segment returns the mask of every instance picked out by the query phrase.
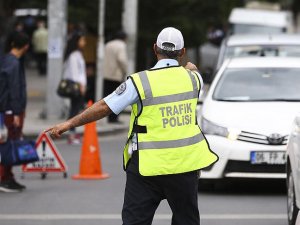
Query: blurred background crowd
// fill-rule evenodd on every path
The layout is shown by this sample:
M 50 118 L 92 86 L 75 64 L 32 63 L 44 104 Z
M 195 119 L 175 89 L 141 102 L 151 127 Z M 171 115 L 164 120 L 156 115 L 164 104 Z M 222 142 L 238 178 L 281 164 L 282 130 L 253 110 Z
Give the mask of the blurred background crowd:
M 151 1 L 139 1 L 138 8 L 138 22 L 136 70 L 140 70 L 151 67 L 155 60 L 151 47 L 157 34 L 161 28 L 170 25 L 180 28 L 185 36 L 186 47 L 189 49 L 189 56 L 195 60 L 199 66 L 201 61 L 200 56 L 199 47 L 208 41 L 210 43 L 217 48 L 231 27 L 228 18 L 232 9 L 236 7 L 243 7 L 250 1 L 244 0 L 202 1 L 196 0 L 179 0 L 165 1 L 153 0 Z M 45 50 L 46 44 L 38 39 L 46 38 L 47 20 L 47 1 L 33 0 L 20 1 L 16 0 L 0 0 L 0 46 L 3 53 L 5 37 L 13 30 L 22 30 L 28 34 L 32 43 L 27 58 L 31 60 L 36 59 L 37 61 L 36 65 L 41 75 L 45 75 Z M 93 76 L 95 72 L 93 71 L 96 59 L 96 50 L 98 30 L 98 25 L 99 1 L 95 0 L 90 1 L 78 0 L 73 0 L 68 2 L 68 10 L 67 14 L 68 26 L 68 35 L 78 29 L 86 31 L 87 44 L 84 50 L 84 57 L 86 62 L 89 66 L 87 72 L 88 76 Z M 119 0 L 110 0 L 106 1 L 105 12 L 105 42 L 111 40 L 116 32 L 122 29 L 122 17 L 123 3 Z M 293 23 L 297 24 L 297 15 L 300 9 L 300 3 L 296 0 L 270 0 L 265 2 L 280 4 L 280 9 L 290 11 L 293 17 Z M 27 61 L 29 67 L 32 61 Z

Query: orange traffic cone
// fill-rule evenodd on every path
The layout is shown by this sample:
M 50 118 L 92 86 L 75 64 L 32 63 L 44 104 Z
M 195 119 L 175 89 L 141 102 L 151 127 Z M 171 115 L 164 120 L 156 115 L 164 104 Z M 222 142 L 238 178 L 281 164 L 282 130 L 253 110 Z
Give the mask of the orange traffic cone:
M 100 151 L 97 134 L 96 127 L 96 122 L 92 122 L 90 123 L 85 125 L 84 132 L 82 150 L 80 164 L 80 169 L 79 174 L 72 176 L 73 179 L 104 179 L 109 177 L 110 176 L 106 173 L 102 172 L 100 156 Z M 93 104 L 91 100 L 88 103 L 88 107 L 89 107 Z

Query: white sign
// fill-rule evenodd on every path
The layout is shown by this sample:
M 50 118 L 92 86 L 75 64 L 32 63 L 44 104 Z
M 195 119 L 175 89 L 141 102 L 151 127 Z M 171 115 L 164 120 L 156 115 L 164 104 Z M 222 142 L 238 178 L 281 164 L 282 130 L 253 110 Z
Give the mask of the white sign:
M 63 53 L 62 44 L 62 40 L 60 38 L 56 38 L 54 39 L 50 39 L 48 45 L 48 57 L 53 59 L 54 58 L 62 58 Z
M 40 160 L 36 162 L 28 164 L 24 166 L 23 167 L 23 172 L 65 172 L 67 167 L 63 159 L 54 143 L 47 133 L 42 133 L 38 138 L 36 143 L 36 147 L 38 155 Z

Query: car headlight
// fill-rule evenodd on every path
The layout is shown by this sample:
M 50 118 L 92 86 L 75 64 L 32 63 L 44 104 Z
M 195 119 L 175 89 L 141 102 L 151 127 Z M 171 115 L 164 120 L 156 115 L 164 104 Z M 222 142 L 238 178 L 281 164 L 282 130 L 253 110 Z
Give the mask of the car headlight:
M 237 140 L 238 136 L 240 133 L 240 131 L 236 129 L 223 127 L 213 123 L 210 121 L 202 117 L 201 122 L 201 129 L 205 135 L 206 134 L 221 136 L 225 137 L 231 140 Z
M 207 134 L 222 136 L 227 137 L 228 135 L 228 129 L 224 127 L 217 125 L 202 117 L 201 124 L 201 128 L 204 133 Z

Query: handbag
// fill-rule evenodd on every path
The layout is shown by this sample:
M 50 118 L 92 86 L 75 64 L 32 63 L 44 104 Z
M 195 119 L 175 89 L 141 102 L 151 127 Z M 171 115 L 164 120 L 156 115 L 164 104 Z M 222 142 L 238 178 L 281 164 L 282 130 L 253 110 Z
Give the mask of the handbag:
M 35 142 L 30 140 L 9 140 L 3 144 L 0 144 L 0 164 L 5 165 L 11 166 L 16 165 L 20 165 L 29 163 L 39 161 L 39 157 L 36 150 L 35 146 Z
M 69 79 L 62 79 L 59 84 L 57 89 L 57 93 L 60 97 L 69 98 L 75 98 L 80 96 L 81 95 L 80 88 L 80 84 L 77 82 L 73 81 Z

